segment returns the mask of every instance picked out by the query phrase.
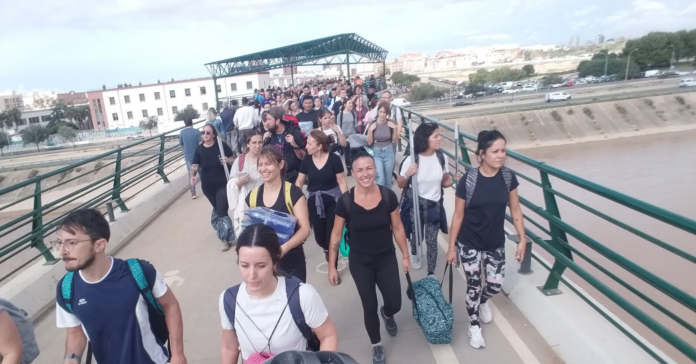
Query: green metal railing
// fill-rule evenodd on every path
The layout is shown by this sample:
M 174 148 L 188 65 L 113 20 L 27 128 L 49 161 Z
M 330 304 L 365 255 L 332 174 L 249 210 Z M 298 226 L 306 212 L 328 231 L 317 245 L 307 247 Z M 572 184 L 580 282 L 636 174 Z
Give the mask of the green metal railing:
M 539 188 L 543 196 L 544 206 L 539 206 L 520 194 L 520 202 L 526 209 L 524 214 L 526 234 L 533 242 L 551 255 L 555 260 L 550 267 L 537 253 L 533 253 L 533 258 L 550 271 L 544 285 L 538 288 L 546 295 L 560 294 L 558 282 L 562 282 L 656 360 L 666 364 L 668 359 L 656 351 L 622 323 L 568 281 L 563 272 L 568 269 L 662 339 L 690 359 L 696 361 L 696 349 L 693 341 L 689 342 L 667 328 L 660 322 L 636 306 L 632 298 L 627 298 L 613 290 L 600 278 L 591 273 L 574 259 L 579 258 L 692 334 L 696 334 L 696 327 L 692 324 L 694 317 L 682 317 L 665 305 L 657 302 L 652 293 L 634 286 L 619 277 L 619 272 L 610 270 L 569 243 L 568 235 L 585 245 L 623 270 L 660 292 L 670 300 L 669 306 L 680 305 L 693 315 L 696 310 L 696 298 L 678 286 L 660 277 L 632 261 L 602 242 L 590 237 L 588 232 L 581 231 L 562 219 L 557 200 L 559 198 L 621 229 L 662 249 L 665 254 L 674 254 L 687 264 L 696 264 L 696 256 L 585 204 L 552 187 L 551 178 L 561 180 L 590 193 L 597 197 L 617 203 L 634 212 L 654 219 L 693 236 L 696 243 L 696 221 L 610 189 L 518 153 L 508 150 L 508 157 L 539 172 L 539 178 L 535 179 L 513 168 L 516 176 Z M 404 136 L 400 142 L 409 143 L 409 120 L 413 120 L 414 124 L 432 123 L 454 134 L 453 126 L 405 108 L 401 108 Z M 476 139 L 474 135 L 460 131 L 458 136 L 460 149 L 457 163 L 467 169 L 472 168 L 469 152 L 475 155 Z M 454 142 L 454 138 L 441 131 L 441 138 Z M 454 154 L 443 147 L 442 152 L 454 160 Z M 546 239 L 531 230 L 532 226 L 542 232 Z
M 4 270 L 0 282 L 10 277 L 40 257 L 49 265 L 58 262 L 45 242 L 47 237 L 53 233 L 61 220 L 69 211 L 80 208 L 97 208 L 103 211 L 107 203 L 111 202 L 123 212 L 128 211 L 127 202 L 156 183 L 169 183 L 168 176 L 183 165 L 183 150 L 178 142 L 167 142 L 166 138 L 182 128 L 138 141 L 57 169 L 47 173 L 38 175 L 0 190 L 0 211 L 0 215 L 9 216 L 8 221 L 0 222 L 0 266 L 9 267 Z M 109 174 L 84 185 L 69 193 L 60 194 L 59 188 L 92 174 L 97 174 L 103 170 L 111 170 Z M 33 248 L 37 250 L 38 254 L 21 258 L 17 255 Z M 48 193 L 58 197 L 49 202 L 45 199 Z M 123 197 L 127 191 L 128 199 Z

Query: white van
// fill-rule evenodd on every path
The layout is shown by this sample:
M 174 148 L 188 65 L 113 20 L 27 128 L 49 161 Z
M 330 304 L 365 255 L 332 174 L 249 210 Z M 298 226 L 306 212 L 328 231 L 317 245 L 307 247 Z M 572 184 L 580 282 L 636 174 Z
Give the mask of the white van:
M 679 87 L 683 87 L 696 86 L 696 78 L 686 78 L 685 79 L 681 79 L 680 78 Z
M 571 96 L 565 92 L 553 92 L 549 93 L 545 93 L 545 100 L 546 102 L 557 101 L 563 101 L 570 100 Z

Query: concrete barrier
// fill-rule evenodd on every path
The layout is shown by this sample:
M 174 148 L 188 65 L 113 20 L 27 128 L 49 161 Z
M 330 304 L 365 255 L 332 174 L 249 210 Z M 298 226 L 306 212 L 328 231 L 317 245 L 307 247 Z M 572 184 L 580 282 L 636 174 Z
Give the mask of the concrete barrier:
M 170 177 L 170 183 L 153 186 L 138 197 L 139 201 L 129 202 L 130 211 L 116 214 L 116 221 L 110 224 L 111 236 L 107 249 L 107 254 L 113 254 L 128 243 L 164 209 L 185 191 L 188 189 L 188 181 L 185 169 L 182 174 L 180 170 L 174 175 Z M 59 262 L 54 265 L 45 265 L 43 261 L 39 261 L 0 288 L 0 297 L 9 300 L 26 311 L 34 322 L 40 319 L 43 314 L 51 309 L 55 303 L 56 287 L 57 283 L 66 273 L 63 262 Z M 158 198 L 151 198 L 154 194 Z

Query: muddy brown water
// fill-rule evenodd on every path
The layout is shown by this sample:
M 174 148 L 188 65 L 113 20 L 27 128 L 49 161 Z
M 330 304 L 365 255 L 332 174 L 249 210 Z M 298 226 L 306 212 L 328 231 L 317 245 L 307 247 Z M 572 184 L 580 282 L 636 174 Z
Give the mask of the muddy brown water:
M 619 192 L 696 221 L 696 130 L 565 145 L 519 150 L 525 155 Z M 560 212 L 563 220 L 629 260 L 691 295 L 696 297 L 696 265 L 591 214 L 557 197 Z M 696 256 L 696 236 L 641 214 L 556 178 L 550 178 L 554 189 L 680 249 Z M 568 236 L 570 243 L 604 268 L 615 274 L 691 324 L 696 326 L 696 313 L 670 298 L 611 261 L 603 257 L 575 238 Z M 575 261 L 592 274 L 690 344 L 696 346 L 696 336 L 576 256 Z M 576 275 L 567 270 L 567 275 L 652 343 L 664 351 L 680 364 L 692 362 Z M 539 188 L 520 178 L 520 194 L 539 206 L 544 206 L 543 196 Z M 540 181 L 538 170 L 508 158 L 507 165 L 537 181 Z M 534 249 L 553 262 L 553 258 L 541 248 Z M 526 209 L 524 210 L 538 222 L 544 220 Z

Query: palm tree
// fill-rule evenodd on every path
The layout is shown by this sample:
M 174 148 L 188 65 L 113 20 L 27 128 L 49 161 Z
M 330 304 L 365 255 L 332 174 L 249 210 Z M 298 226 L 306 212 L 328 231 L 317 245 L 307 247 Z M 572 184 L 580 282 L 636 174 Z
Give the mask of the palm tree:
M 1 111 L 0 114 L 0 129 L 2 129 L 4 130 L 5 123 L 7 119 L 7 116 L 6 111 Z
M 18 127 L 21 120 L 21 112 L 18 108 L 15 108 L 8 110 L 4 113 L 6 114 L 5 123 L 9 129 L 13 127 L 13 125 L 16 129 Z

